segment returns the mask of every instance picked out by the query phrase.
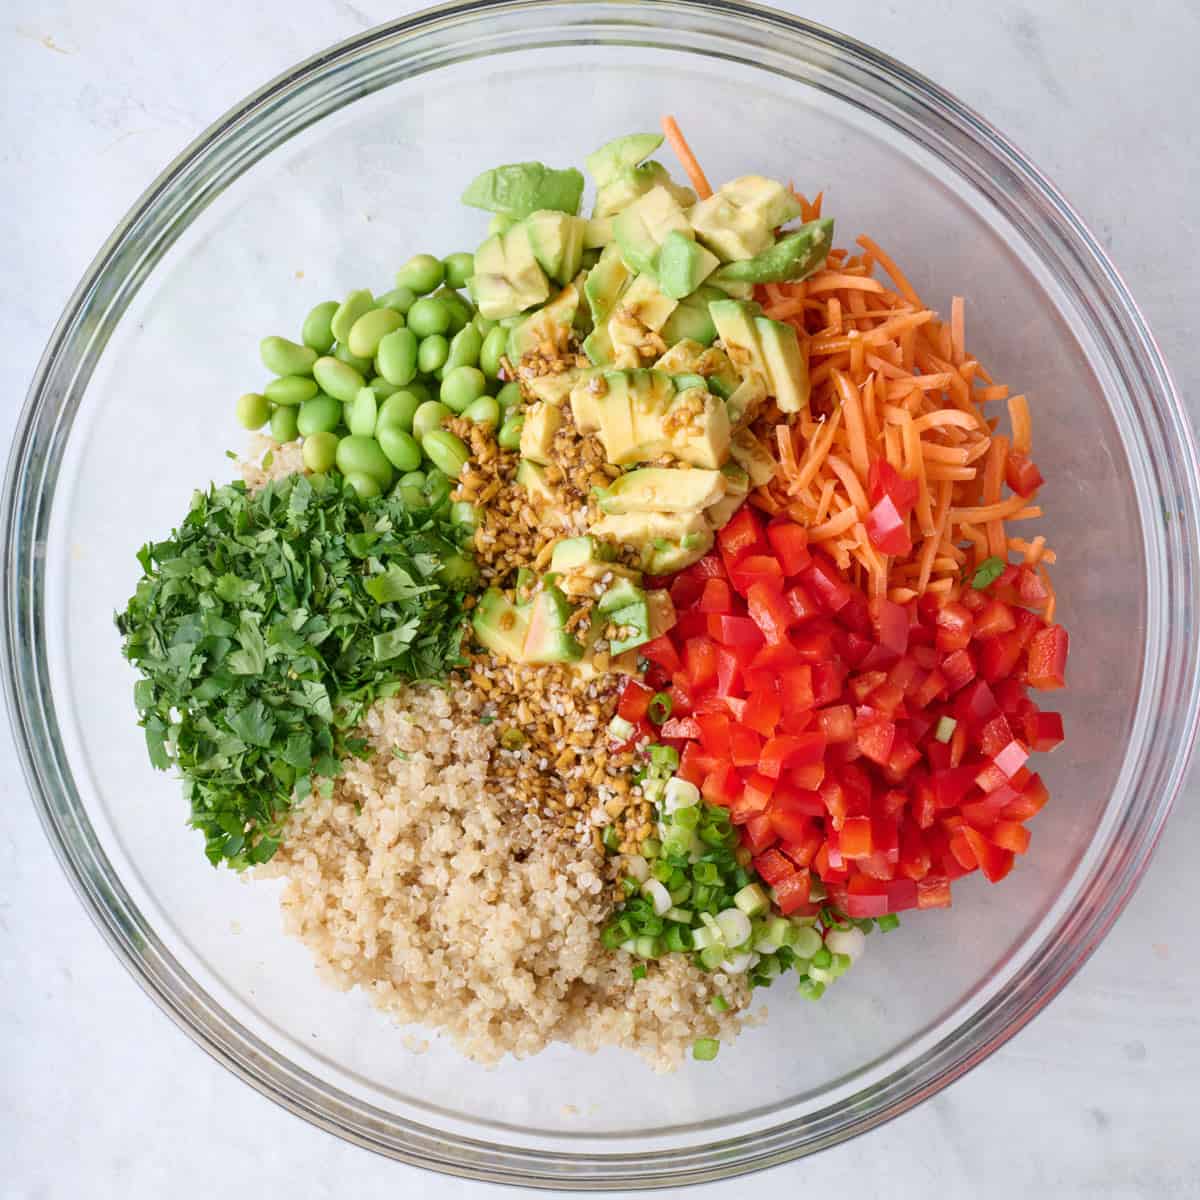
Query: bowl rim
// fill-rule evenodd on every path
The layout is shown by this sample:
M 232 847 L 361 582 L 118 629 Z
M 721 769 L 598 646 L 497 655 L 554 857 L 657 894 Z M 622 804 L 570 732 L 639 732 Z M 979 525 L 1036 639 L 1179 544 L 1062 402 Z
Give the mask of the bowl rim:
M 1129 851 L 1093 907 L 1061 920 L 1076 953 L 953 1031 L 898 1081 L 846 1101 L 836 1121 L 785 1121 L 747 1136 L 677 1150 L 583 1155 L 488 1143 L 342 1103 L 304 1071 L 263 1046 L 193 982 L 133 907 L 103 855 L 63 818 L 48 796 L 75 796 L 68 764 L 57 761 L 52 696 L 38 669 L 42 556 L 57 470 L 46 448 L 65 435 L 102 348 L 83 327 L 86 314 L 106 304 L 114 324 L 157 261 L 155 247 L 136 249 L 145 226 L 169 245 L 173 239 L 164 211 L 168 198 L 192 180 L 209 182 L 172 221 L 201 210 L 219 191 L 219 176 L 231 169 L 229 142 L 259 117 L 376 47 L 508 17 L 570 18 L 571 45 L 610 20 L 661 33 L 671 21 L 727 21 L 738 29 L 728 37 L 772 36 L 829 56 L 845 67 L 863 71 L 933 115 L 964 142 L 966 156 L 1015 180 L 1044 206 L 1048 229 L 1079 274 L 1097 286 L 1097 326 L 1128 355 L 1156 424 L 1145 433 L 1168 448 L 1168 457 L 1145 468 L 1162 479 L 1157 494 L 1174 496 L 1179 519 L 1158 532 L 1160 574 L 1148 579 L 1148 613 L 1183 621 L 1174 634 L 1195 628 L 1194 598 L 1200 578 L 1200 473 L 1192 431 L 1157 345 L 1125 284 L 1089 230 L 1053 185 L 997 130 L 939 86 L 883 53 L 813 22 L 742 0 L 583 0 L 464 0 L 419 12 L 363 32 L 305 60 L 250 95 L 193 140 L 150 185 L 103 245 L 64 309 L 35 372 L 9 457 L 0 520 L 4 535 L 3 641 L 5 690 L 16 743 L 30 791 L 55 854 L 93 921 L 140 986 L 197 1044 L 260 1092 L 294 1113 L 348 1140 L 413 1165 L 486 1181 L 584 1190 L 669 1186 L 713 1180 L 763 1168 L 824 1148 L 883 1123 L 948 1085 L 1008 1040 L 1061 990 L 1112 926 L 1144 872 L 1186 771 L 1200 708 L 1196 637 L 1172 665 L 1162 645 L 1144 684 L 1173 689 L 1181 716 L 1169 756 L 1156 764 L 1156 799 L 1130 835 Z M 983 1035 L 965 1046 L 968 1025 Z M 1139 768 L 1153 755 L 1143 744 Z

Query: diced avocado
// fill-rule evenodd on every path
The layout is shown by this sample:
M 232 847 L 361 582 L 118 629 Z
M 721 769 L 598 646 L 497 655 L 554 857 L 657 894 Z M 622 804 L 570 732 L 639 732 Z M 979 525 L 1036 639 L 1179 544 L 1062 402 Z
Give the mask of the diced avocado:
M 706 347 L 693 339 L 684 339 L 677 342 L 658 360 L 653 364 L 655 369 L 666 371 L 676 377 L 676 388 L 682 390 L 681 375 L 699 375 L 710 390 L 727 399 L 740 384 L 740 378 L 725 352 L 717 347 Z
M 727 355 L 743 379 L 755 371 L 765 377 L 767 372 L 754 319 L 760 311 L 757 306 L 741 301 L 728 299 L 710 302 L 709 310 Z
M 521 219 L 539 210 L 555 210 L 573 215 L 578 212 L 584 184 L 583 174 L 574 168 L 559 170 L 551 169 L 538 161 L 503 165 L 484 172 L 475 178 L 463 193 L 461 199 L 467 205 Z
M 655 186 L 613 218 L 613 234 L 627 265 L 640 273 L 655 273 L 660 246 L 671 231 L 687 239 L 693 238 L 691 227 L 682 209 L 668 190 L 662 186 Z
M 740 507 L 749 491 L 750 481 L 747 472 L 735 462 L 728 462 L 720 470 L 726 481 L 726 493 L 722 498 L 705 510 L 705 515 L 714 530 L 722 528 Z
M 692 293 L 720 264 L 719 260 L 690 236 L 678 230 L 671 230 L 662 241 L 658 251 L 656 271 L 660 289 L 665 295 L 678 299 L 682 299 Z
M 751 487 L 758 487 L 768 483 L 774 478 L 776 467 L 775 459 L 761 444 L 751 431 L 747 429 L 740 432 L 732 438 L 730 445 L 730 454 L 736 463 L 747 472 Z
M 629 369 L 640 367 L 643 361 L 643 353 L 654 354 L 659 343 L 648 335 L 662 328 L 678 302 L 660 293 L 653 275 L 644 274 L 637 276 L 622 294 L 607 323 L 608 333 L 613 349 L 613 362 L 618 366 Z
M 544 341 L 557 346 L 564 346 L 571 333 L 575 316 L 580 304 L 580 290 L 577 283 L 572 282 L 563 287 L 549 302 L 513 327 L 509 335 L 507 350 L 510 361 L 515 365 L 528 353 L 539 348 Z
M 603 374 L 588 371 L 571 389 L 570 398 L 574 422 L 578 431 L 582 433 L 595 432 L 600 426 L 598 402 L 609 391 L 609 385 Z
M 558 503 L 554 491 L 547 481 L 543 467 L 523 458 L 518 465 L 516 481 L 525 488 L 531 500 L 535 505 L 552 506 Z
M 702 530 L 685 535 L 678 543 L 664 539 L 657 541 L 642 557 L 643 568 L 647 573 L 661 575 L 674 573 L 695 563 L 711 550 L 715 540 L 713 531 L 706 525 Z
M 611 555 L 611 549 L 590 536 L 583 535 L 562 539 L 557 542 L 552 553 L 550 567 L 552 571 L 563 574 L 594 564 L 606 565 Z
M 597 330 L 603 326 L 632 276 L 625 264 L 619 247 L 614 243 L 606 247 L 596 265 L 588 273 L 584 286 L 584 292 L 590 308 L 594 324 Z
M 677 391 L 683 391 L 688 389 L 697 388 L 708 391 L 708 383 L 704 376 L 692 373 L 672 375 Z
M 613 240 L 613 224 L 611 218 L 604 217 L 587 219 L 584 235 L 584 250 L 604 248 Z
M 557 405 L 540 401 L 527 408 L 520 438 L 520 453 L 524 459 L 540 465 L 549 464 L 552 443 L 562 423 L 562 409 Z
M 725 402 L 705 389 L 694 388 L 678 392 L 661 425 L 669 438 L 666 448 L 646 457 L 657 457 L 657 453 L 670 453 L 680 460 L 698 468 L 717 469 L 725 462 L 729 452 L 731 427 Z
M 624 513 L 644 511 L 682 512 L 706 508 L 725 494 L 725 480 L 718 470 L 647 467 L 635 470 L 618 477 L 605 491 L 598 504 L 604 513 Z
M 521 660 L 528 629 L 530 617 L 529 605 L 516 605 L 497 588 L 489 588 L 480 597 L 472 616 L 472 624 L 475 635 L 480 644 L 495 654 L 517 661 Z
M 754 212 L 773 230 L 800 216 L 802 209 L 799 201 L 782 183 L 759 175 L 747 175 L 726 182 L 719 190 L 722 195 L 730 199 L 740 210 Z
M 583 646 L 565 628 L 573 609 L 561 590 L 552 585 L 547 585 L 533 597 L 530 608 L 528 629 L 521 660 L 530 663 L 577 662 L 583 656 Z
M 694 373 L 699 375 L 698 364 L 702 355 L 705 351 L 705 346 L 693 339 L 679 339 L 653 364 L 654 369 L 677 375 Z
M 641 598 L 609 614 L 609 622 L 615 629 L 615 634 L 609 641 L 611 653 L 618 654 L 643 644 L 651 638 L 650 627 L 651 621 L 649 608 L 644 594 Z
M 664 166 L 655 160 L 632 168 L 627 168 L 598 188 L 593 217 L 605 217 L 617 214 L 653 188 L 659 186 L 665 187 L 683 209 L 695 204 L 695 194 L 691 189 L 675 184 Z
M 705 345 L 711 344 L 718 334 L 707 307 L 711 301 L 725 298 L 724 292 L 704 284 L 695 292 L 682 300 L 663 326 L 661 334 L 669 346 L 683 339 L 689 339 Z
M 619 577 L 609 586 L 596 603 L 597 611 L 603 614 L 614 612 L 633 603 L 646 600 L 646 593 L 637 583 L 626 577 Z
M 752 258 L 727 264 L 714 274 L 712 282 L 719 287 L 736 282 L 751 284 L 800 280 L 815 271 L 826 258 L 832 246 L 833 219 L 825 218 L 805 224 L 795 231 L 786 235 Z
M 532 214 L 523 221 L 533 254 L 545 273 L 560 284 L 566 284 L 579 272 L 587 222 L 585 218 L 554 211 L 542 210 Z
M 572 389 L 586 373 L 583 369 L 572 368 L 564 372 L 528 378 L 522 381 L 522 386 L 538 400 L 561 406 L 567 399 Z
M 720 297 L 748 301 L 753 300 L 755 285 L 748 283 L 724 279 L 718 280 L 715 274 L 709 277 L 709 283 Z
M 773 228 L 752 211 L 740 209 L 724 194 L 718 192 L 696 204 L 687 213 L 697 238 L 723 262 L 751 258 L 774 243 Z
M 727 400 L 727 410 L 733 426 L 747 425 L 753 422 L 766 399 L 767 391 L 764 380 L 757 373 L 753 373 L 740 383 Z
M 584 352 L 590 362 L 597 367 L 614 364 L 615 350 L 610 336 L 606 326 L 598 326 L 583 340 L 582 347 Z
M 549 295 L 549 284 L 534 256 L 524 227 L 518 225 L 485 241 L 476 252 L 474 259 L 474 273 L 468 281 L 468 287 L 481 315 L 493 320 L 514 316 L 533 305 L 542 303 Z
M 780 410 L 787 414 L 808 409 L 810 394 L 810 380 L 806 362 L 801 354 L 795 329 L 790 325 L 758 316 L 755 320 L 763 359 L 766 367 L 768 390 L 773 395 Z
M 677 618 L 670 594 L 666 589 L 654 589 L 646 592 L 646 598 L 650 620 L 650 638 L 660 637 L 675 626 Z
M 615 138 L 585 158 L 585 166 L 598 185 L 603 185 L 619 175 L 626 169 L 635 167 L 649 157 L 663 143 L 663 135 L 654 133 L 637 133 Z
M 713 534 L 702 512 L 660 513 L 621 513 L 606 516 L 593 527 L 594 533 L 633 547 L 640 552 L 642 569 L 653 574 L 667 574 L 680 569 L 703 556 L 713 543 Z

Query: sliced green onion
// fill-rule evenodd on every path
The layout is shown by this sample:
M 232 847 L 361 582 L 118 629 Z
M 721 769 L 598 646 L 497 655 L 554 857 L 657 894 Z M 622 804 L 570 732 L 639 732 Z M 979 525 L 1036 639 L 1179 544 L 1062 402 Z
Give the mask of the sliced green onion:
M 823 995 L 825 990 L 825 985 L 808 977 L 800 979 L 797 989 L 800 995 L 807 999 L 814 1000 L 820 999 Z
M 665 692 L 657 692 L 652 697 L 647 708 L 647 716 L 654 725 L 662 725 L 671 715 L 673 706 L 671 696 Z
M 638 981 L 646 978 L 647 970 L 645 963 L 635 963 L 631 970 L 631 976 L 634 981 Z
M 644 935 L 636 938 L 634 951 L 640 958 L 656 958 L 659 953 L 659 947 L 657 937 Z
M 692 924 L 693 914 L 688 910 L 676 907 L 674 905 L 663 914 L 666 920 L 680 923 L 689 926 Z
M 837 979 L 837 974 L 832 968 L 832 956 L 829 967 L 822 967 L 814 965 L 810 965 L 808 972 L 809 978 L 821 984 L 828 984 L 833 982 Z
M 704 926 L 692 930 L 693 948 L 697 951 L 703 951 L 715 945 L 721 948 L 723 954 L 723 948 L 720 944 L 719 935 Z
M 644 882 L 641 887 L 641 892 L 652 904 L 656 915 L 664 916 L 671 907 L 670 895 L 663 883 L 656 879 L 652 878 Z
M 770 902 L 763 888 L 758 883 L 751 883 L 739 890 L 734 897 L 734 902 L 737 908 L 748 917 L 754 917 L 766 912 L 770 906 Z
M 671 952 L 686 952 L 694 949 L 694 942 L 689 928 L 685 925 L 677 923 L 672 923 L 667 926 L 664 936 L 666 949 Z
M 680 809 L 699 805 L 701 797 L 699 789 L 693 784 L 675 775 L 667 782 L 664 797 L 664 808 L 669 815 Z
M 1004 559 L 994 556 L 985 559 L 975 571 L 972 581 L 972 587 L 977 590 L 982 590 L 989 586 L 1003 573 L 1007 565 Z
M 642 855 L 648 859 L 653 859 L 659 857 L 662 851 L 662 842 L 656 838 L 651 837 L 642 840 L 641 849 Z
M 613 740 L 619 742 L 626 742 L 635 734 L 636 727 L 631 723 L 618 715 L 610 720 L 607 730 Z
M 672 824 L 691 833 L 697 828 L 700 818 L 700 814 L 697 806 L 690 806 L 677 809 L 671 816 Z
M 894 930 L 899 927 L 900 921 L 898 916 L 892 912 L 881 916 L 877 920 L 877 927 L 882 932 L 889 932 Z
M 719 1013 L 727 1012 L 730 1008 L 728 1000 L 722 995 L 718 994 L 711 999 L 710 1006 L 714 1012 Z
M 707 969 L 711 970 L 721 965 L 725 957 L 725 947 L 719 944 L 709 946 L 701 951 L 700 956 L 701 964 Z
M 650 868 L 645 858 L 636 854 L 625 855 L 624 864 L 626 872 L 640 883 L 645 882 L 650 876 Z
M 619 844 L 619 835 L 614 825 L 605 826 L 601 839 L 606 851 L 611 852 L 617 851 Z
M 862 931 L 854 927 L 847 929 L 832 929 L 824 937 L 825 946 L 835 955 L 843 955 L 852 960 L 860 956 L 866 947 L 866 938 Z
M 754 966 L 757 960 L 754 954 L 748 951 L 744 951 L 731 955 L 727 954 L 721 966 L 723 971 L 728 974 L 741 974 Z
M 847 971 L 853 964 L 853 960 L 848 954 L 834 954 L 833 958 L 833 962 L 830 969 L 839 977 Z
M 811 902 L 818 902 L 827 898 L 827 890 L 823 881 L 815 877 L 811 879 L 809 897 Z
M 801 927 L 795 929 L 791 948 L 799 958 L 811 959 L 823 949 L 822 937 L 813 927 Z
M 723 910 L 716 916 L 716 922 L 726 945 L 731 948 L 740 947 L 749 941 L 752 931 L 751 923 L 748 917 L 741 909 L 735 907 Z
M 643 797 L 651 803 L 657 803 L 662 799 L 665 789 L 665 785 L 662 780 L 652 777 L 648 777 L 643 781 L 641 785 Z
M 627 876 L 621 879 L 620 884 L 626 896 L 631 896 L 637 893 L 640 886 L 639 881 L 631 877 Z
M 651 762 L 654 767 L 673 772 L 677 770 L 679 765 L 679 753 L 674 747 L 658 744 L 649 746 L 648 751 Z
M 698 1038 L 693 1045 L 693 1058 L 698 1061 L 711 1061 L 717 1058 L 720 1046 L 719 1040 L 711 1038 Z
M 943 716 L 939 720 L 935 730 L 935 739 L 944 744 L 950 742 L 957 725 L 957 721 L 953 718 Z

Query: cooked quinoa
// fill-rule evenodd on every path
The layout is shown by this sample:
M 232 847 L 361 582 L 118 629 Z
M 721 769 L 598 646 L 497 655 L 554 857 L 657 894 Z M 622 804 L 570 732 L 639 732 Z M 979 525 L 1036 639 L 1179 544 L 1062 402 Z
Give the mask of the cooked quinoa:
M 344 990 L 360 986 L 377 1006 L 402 1024 L 419 1023 L 445 1032 L 463 1053 L 484 1063 L 534 1054 L 557 1040 L 590 1052 L 610 1044 L 633 1049 L 659 1070 L 671 1069 L 700 1037 L 733 1038 L 744 1023 L 749 994 L 745 978 L 704 972 L 679 955 L 665 956 L 638 982 L 631 978 L 632 956 L 604 949 L 598 933 L 612 906 L 603 859 L 588 845 L 536 836 L 492 780 L 498 723 L 480 723 L 485 699 L 471 687 L 449 691 L 426 685 L 407 689 L 370 710 L 364 732 L 374 752 L 369 759 L 350 761 L 327 799 L 315 794 L 292 813 L 278 854 L 259 874 L 286 878 L 282 904 L 286 928 L 310 946 L 323 979 Z M 730 1012 L 715 1014 L 709 1005 L 718 993 L 730 1003 Z

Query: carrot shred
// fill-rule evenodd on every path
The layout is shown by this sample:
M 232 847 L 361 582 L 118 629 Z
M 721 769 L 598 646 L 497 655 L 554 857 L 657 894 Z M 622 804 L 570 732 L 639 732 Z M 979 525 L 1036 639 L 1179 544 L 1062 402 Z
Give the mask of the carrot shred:
M 961 366 L 965 358 L 965 326 L 964 299 L 960 296 L 952 297 L 951 312 L 950 335 L 951 348 L 950 359 L 955 366 Z
M 664 134 L 679 160 L 699 198 L 706 199 L 712 195 L 712 188 L 673 116 L 663 115 L 661 123 Z
M 1026 455 L 1030 454 L 1032 449 L 1032 426 L 1030 413 L 1026 397 L 1022 394 L 1009 398 L 1007 406 L 1013 433 L 1012 448 L 1014 452 Z

